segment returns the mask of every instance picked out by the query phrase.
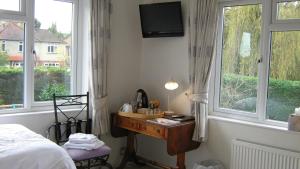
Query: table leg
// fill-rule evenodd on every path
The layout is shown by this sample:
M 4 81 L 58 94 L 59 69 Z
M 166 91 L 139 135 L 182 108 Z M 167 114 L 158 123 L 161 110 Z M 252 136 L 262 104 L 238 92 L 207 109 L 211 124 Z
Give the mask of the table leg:
M 124 169 L 126 166 L 127 162 L 132 161 L 139 165 L 145 165 L 144 163 L 140 162 L 136 154 L 136 152 L 134 146 L 134 138 L 135 134 L 130 132 L 129 134 L 128 132 L 127 141 L 127 145 L 125 153 L 120 164 L 117 168 L 118 169 Z
M 132 133 L 128 133 L 127 140 L 127 145 L 125 153 L 120 164 L 117 168 L 117 169 L 121 169 L 125 168 L 125 167 L 127 163 L 132 157 L 133 156 L 135 156 L 134 143 L 134 134 Z
M 179 153 L 181 154 L 177 154 L 177 168 L 180 169 L 185 169 L 185 153 Z

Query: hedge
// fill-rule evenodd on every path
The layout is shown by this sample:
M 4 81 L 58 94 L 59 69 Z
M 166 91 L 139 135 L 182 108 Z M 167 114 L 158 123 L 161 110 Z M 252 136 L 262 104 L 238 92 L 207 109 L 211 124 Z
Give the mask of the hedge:
M 34 69 L 34 97 L 36 101 L 43 101 L 50 100 L 53 92 L 60 94 L 65 94 L 69 93 L 70 89 L 70 71 L 66 68 L 59 68 L 51 67 L 53 68 L 42 67 L 38 67 Z M 18 68 L 0 67 L 0 105 L 10 105 L 14 104 L 15 105 L 23 103 L 24 80 L 24 75 L 23 68 Z
M 224 74 L 222 80 L 221 106 L 228 108 L 232 108 L 247 111 L 256 112 L 257 84 L 258 77 L 245 76 L 230 74 Z M 287 121 L 289 114 L 295 113 L 294 112 L 295 107 L 300 107 L 300 81 L 288 81 L 284 80 L 270 79 L 269 84 L 268 96 L 267 111 L 267 117 L 273 120 Z

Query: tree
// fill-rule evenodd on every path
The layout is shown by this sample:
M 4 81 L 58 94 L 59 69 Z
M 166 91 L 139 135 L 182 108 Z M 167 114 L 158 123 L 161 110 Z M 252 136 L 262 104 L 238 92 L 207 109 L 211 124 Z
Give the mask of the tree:
M 54 34 L 58 34 L 57 27 L 56 23 L 52 23 L 51 27 L 48 28 L 48 31 L 52 32 Z
M 8 57 L 7 53 L 3 52 L 0 52 L 0 66 L 6 66 L 8 63 Z
M 57 30 L 57 26 L 56 23 L 52 23 L 52 24 L 48 29 L 48 31 L 56 35 L 60 38 L 63 39 L 65 37 L 63 33 L 62 33 Z
M 261 22 L 262 8 L 258 5 L 249 5 L 245 6 L 225 7 L 224 16 L 223 48 L 222 71 L 225 73 L 242 75 L 247 76 L 257 76 L 257 69 L 258 71 L 257 61 L 261 56 Z M 271 65 L 270 77 L 272 78 L 284 80 L 293 80 L 300 81 L 299 67 L 300 61 L 300 31 L 289 31 L 287 32 L 272 32 Z M 300 3 L 296 2 L 288 2 L 284 3 L 279 3 L 278 12 L 278 16 L 282 19 L 300 18 Z M 241 56 L 240 48 L 243 37 L 243 33 L 247 33 L 251 35 L 250 39 L 251 39 L 250 45 L 251 47 L 250 56 L 246 57 Z
M 52 99 L 54 92 L 57 95 L 67 95 L 68 93 L 68 92 L 64 84 L 59 84 L 54 83 L 50 84 L 44 87 L 41 92 L 39 96 L 39 99 L 42 101 L 48 101 Z
M 35 29 L 40 29 L 41 25 L 41 23 L 42 22 L 38 21 L 35 17 L 34 24 Z

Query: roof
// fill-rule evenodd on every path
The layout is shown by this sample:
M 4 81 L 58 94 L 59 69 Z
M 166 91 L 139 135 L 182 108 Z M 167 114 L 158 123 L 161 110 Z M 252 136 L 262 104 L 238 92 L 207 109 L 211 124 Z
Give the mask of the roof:
M 17 24 L 17 23 L 10 22 L 10 23 L 3 27 L 1 31 L 0 32 L 0 39 L 2 40 L 6 40 L 23 41 L 24 39 L 24 33 L 23 28 L 22 28 L 18 25 Z
M 24 29 L 16 23 L 12 22 L 9 22 L 8 24 L 4 26 L 2 30 L 0 30 L 0 40 L 6 40 L 19 41 L 23 41 L 24 39 Z M 36 29 L 35 32 L 35 42 L 55 43 L 65 43 L 62 38 L 61 38 L 57 35 L 45 29 Z
M 63 40 L 69 45 L 73 44 L 72 43 L 72 37 L 73 36 L 69 35 Z
M 62 38 L 61 38 L 57 35 L 45 29 L 38 29 L 36 30 L 35 31 L 35 41 L 38 42 L 44 42 L 59 43 L 65 43 Z

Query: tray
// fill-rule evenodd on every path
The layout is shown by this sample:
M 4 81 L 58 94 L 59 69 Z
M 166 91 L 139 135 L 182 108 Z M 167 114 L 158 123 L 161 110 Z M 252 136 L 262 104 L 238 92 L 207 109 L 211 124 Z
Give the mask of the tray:
M 124 112 L 118 112 L 118 115 L 126 117 L 141 119 L 145 119 L 145 120 L 158 118 L 163 117 L 164 117 L 164 112 L 157 113 L 155 114 L 150 114 L 152 115 L 148 114 L 140 113 Z

